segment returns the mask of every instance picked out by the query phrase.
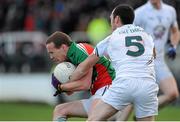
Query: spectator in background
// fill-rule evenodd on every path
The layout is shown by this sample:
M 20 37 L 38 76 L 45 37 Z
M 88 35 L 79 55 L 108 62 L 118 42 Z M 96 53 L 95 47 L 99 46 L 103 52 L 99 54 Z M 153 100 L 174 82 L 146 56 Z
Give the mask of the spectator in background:
M 36 25 L 35 17 L 35 13 L 33 9 L 29 9 L 31 10 L 28 10 L 26 17 L 25 16 L 24 29 L 26 31 L 35 31 Z
M 110 26 L 105 14 L 107 13 L 106 11 L 102 9 L 99 9 L 95 11 L 95 16 L 94 14 L 93 18 L 89 23 L 87 27 L 87 33 L 90 38 L 90 39 L 95 46 L 97 43 L 108 35 L 110 34 Z

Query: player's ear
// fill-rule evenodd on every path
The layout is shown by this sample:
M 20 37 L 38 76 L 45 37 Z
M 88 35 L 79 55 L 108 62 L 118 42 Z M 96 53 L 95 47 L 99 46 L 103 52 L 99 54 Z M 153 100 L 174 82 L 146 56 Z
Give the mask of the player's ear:
M 121 18 L 118 16 L 117 15 L 114 19 L 115 24 L 118 25 L 121 23 Z
M 67 45 L 63 44 L 62 43 L 61 47 L 64 51 L 67 50 Z
M 118 23 L 119 19 L 119 17 L 117 16 L 115 16 L 114 21 L 116 23 Z

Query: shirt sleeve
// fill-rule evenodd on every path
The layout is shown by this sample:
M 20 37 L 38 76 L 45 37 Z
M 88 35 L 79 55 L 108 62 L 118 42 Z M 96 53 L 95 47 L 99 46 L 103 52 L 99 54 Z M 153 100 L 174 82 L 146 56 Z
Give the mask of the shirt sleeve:
M 106 37 L 105 39 L 98 43 L 93 52 L 95 54 L 99 57 L 104 56 L 108 56 L 107 48 L 108 46 L 109 40 L 111 36 Z

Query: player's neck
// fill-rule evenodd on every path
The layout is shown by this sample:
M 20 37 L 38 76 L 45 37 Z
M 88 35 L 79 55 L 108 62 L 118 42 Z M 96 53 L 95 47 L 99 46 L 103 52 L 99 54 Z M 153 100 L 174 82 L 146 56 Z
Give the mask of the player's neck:
M 157 2 L 157 3 L 152 4 L 155 9 L 159 10 L 161 7 L 161 2 Z

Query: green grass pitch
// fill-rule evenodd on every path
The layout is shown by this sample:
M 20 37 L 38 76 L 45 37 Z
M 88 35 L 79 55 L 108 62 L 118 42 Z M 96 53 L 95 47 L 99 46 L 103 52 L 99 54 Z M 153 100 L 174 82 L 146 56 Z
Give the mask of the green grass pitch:
M 4 102 L 0 102 L 0 121 L 51 121 L 53 109 L 53 106 L 48 105 L 44 104 L 30 103 L 20 103 L 16 102 L 12 103 L 10 102 L 6 103 Z M 180 106 L 172 106 L 170 105 L 166 107 L 159 111 L 159 115 L 156 117 L 156 121 L 180 121 Z M 73 121 L 83 121 L 86 119 L 82 118 L 71 118 L 68 120 Z M 132 114 L 131 117 L 129 119 L 131 122 L 132 118 Z

